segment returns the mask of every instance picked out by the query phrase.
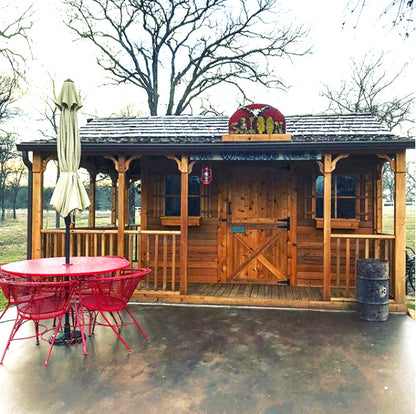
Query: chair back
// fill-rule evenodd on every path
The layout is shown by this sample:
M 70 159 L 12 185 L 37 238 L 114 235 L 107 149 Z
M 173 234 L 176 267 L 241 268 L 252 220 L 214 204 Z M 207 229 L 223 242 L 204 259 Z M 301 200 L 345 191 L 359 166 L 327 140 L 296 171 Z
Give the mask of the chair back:
M 9 289 L 7 283 L 7 273 L 6 273 L 1 270 L 1 266 L 2 266 L 8 263 L 0 263 L 0 288 L 2 291 L 6 299 L 9 300 L 10 298 L 10 294 Z
M 29 282 L 7 281 L 8 288 L 17 308 L 19 315 L 25 319 L 38 320 L 58 317 L 67 312 L 70 308 L 70 301 L 74 291 L 76 281 L 71 281 L 53 282 Z
M 125 308 L 138 284 L 145 275 L 151 272 L 151 270 L 138 268 L 139 269 L 128 269 L 122 270 L 120 276 L 91 279 L 88 281 L 88 285 L 93 293 L 95 301 L 100 309 L 107 311 L 118 311 Z

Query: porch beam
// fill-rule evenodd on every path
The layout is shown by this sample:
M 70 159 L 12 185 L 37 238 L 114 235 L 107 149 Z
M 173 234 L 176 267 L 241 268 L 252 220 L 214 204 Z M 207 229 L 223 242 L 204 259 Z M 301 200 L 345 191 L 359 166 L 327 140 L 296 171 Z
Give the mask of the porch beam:
M 89 185 L 89 197 L 90 201 L 89 214 L 89 227 L 95 227 L 95 223 L 96 201 L 96 182 L 97 172 L 94 170 L 88 170 L 89 176 L 90 176 Z
M 188 185 L 189 167 L 189 161 L 188 156 L 182 156 L 180 165 L 181 179 L 181 223 L 180 228 L 181 232 L 180 243 L 180 294 L 187 295 L 188 275 L 188 203 L 189 183 Z
M 117 178 L 115 177 L 111 177 L 112 182 L 111 189 L 111 224 L 112 226 L 116 226 L 117 208 Z
M 33 153 L 32 176 L 32 221 L 31 225 L 32 231 L 32 244 L 31 259 L 37 259 L 42 257 L 42 247 L 41 232 L 43 225 L 43 177 L 47 164 L 54 157 L 50 156 L 44 161 L 41 153 Z
M 323 301 L 329 301 L 331 297 L 331 178 L 333 169 L 332 156 L 330 153 L 325 153 L 323 165 L 324 185 L 323 215 Z
M 394 271 L 395 283 L 395 300 L 396 304 L 405 304 L 405 275 L 406 265 L 405 261 L 406 241 L 406 166 L 406 155 L 405 151 L 401 151 L 396 154 L 395 165 L 395 191 L 394 216 L 395 252 L 394 250 L 395 261 L 394 259 L 395 267 Z
M 124 240 L 125 218 L 125 211 L 124 211 L 126 203 L 126 165 L 126 158 L 123 154 L 118 157 L 118 162 L 116 165 L 116 169 L 118 173 L 118 218 L 117 225 L 118 229 L 117 244 L 117 254 L 120 256 L 124 256 Z
M 43 179 L 42 158 L 40 153 L 33 153 L 33 165 L 32 169 L 33 179 L 32 207 L 33 211 L 32 216 L 32 250 L 31 255 L 32 259 L 36 259 L 41 258 L 41 244 L 42 214 L 42 195 Z
M 148 212 L 149 204 L 148 200 L 149 184 L 149 168 L 148 157 L 143 157 L 141 161 L 141 198 L 140 221 L 140 230 L 147 230 L 148 226 Z M 147 236 L 144 234 L 141 235 L 140 250 L 140 258 L 139 267 L 143 267 L 148 266 L 146 259 L 148 249 Z
M 120 256 L 124 256 L 125 252 L 124 243 L 124 236 L 126 220 L 126 213 L 125 215 L 127 193 L 126 190 L 126 174 L 129 168 L 132 161 L 140 158 L 140 156 L 134 155 L 128 158 L 123 154 L 116 157 L 112 156 L 106 156 L 105 158 L 112 160 L 114 164 L 116 170 L 118 174 L 118 199 L 117 204 L 118 210 L 117 214 L 118 218 L 117 225 L 118 229 L 117 242 L 117 254 Z

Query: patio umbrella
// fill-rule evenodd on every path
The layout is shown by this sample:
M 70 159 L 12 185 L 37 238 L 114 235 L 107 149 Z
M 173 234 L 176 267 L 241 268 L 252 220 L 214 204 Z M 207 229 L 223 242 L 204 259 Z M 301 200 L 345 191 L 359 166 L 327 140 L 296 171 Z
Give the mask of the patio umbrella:
M 69 264 L 69 235 L 71 219 L 69 214 L 78 212 L 87 208 L 90 204 L 88 196 L 77 172 L 79 168 L 81 155 L 81 146 L 78 126 L 77 115 L 78 109 L 82 107 L 81 101 L 76 91 L 75 86 L 72 80 L 67 79 L 64 83 L 60 93 L 55 103 L 59 107 L 61 111 L 57 141 L 57 151 L 60 176 L 50 202 L 51 207 L 58 212 L 60 216 L 64 217 L 66 226 L 65 245 L 65 264 Z

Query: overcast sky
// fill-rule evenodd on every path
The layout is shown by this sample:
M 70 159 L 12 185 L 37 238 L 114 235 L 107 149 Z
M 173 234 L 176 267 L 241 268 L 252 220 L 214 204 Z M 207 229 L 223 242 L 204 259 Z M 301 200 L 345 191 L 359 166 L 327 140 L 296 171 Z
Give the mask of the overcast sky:
M 356 22 L 355 17 L 348 19 L 346 27 L 342 28 L 342 23 L 345 19 L 345 6 L 348 0 L 281 0 L 281 7 L 285 12 L 282 16 L 286 21 L 304 25 L 310 29 L 310 34 L 306 42 L 312 46 L 313 53 L 308 56 L 283 61 L 279 71 L 284 82 L 290 86 L 287 91 L 273 90 L 267 91 L 261 90 L 252 96 L 255 101 L 276 106 L 284 115 L 324 112 L 327 108 L 327 101 L 319 96 L 323 82 L 334 86 L 342 78 L 348 77 L 351 58 L 359 58 L 369 51 L 377 52 L 382 51 L 389 52 L 390 66 L 392 73 L 400 69 L 403 64 L 409 64 L 406 73 L 396 85 L 395 92 L 405 94 L 416 90 L 416 32 L 408 40 L 401 37 L 396 30 L 390 30 L 386 20 L 378 20 L 379 6 L 385 0 L 369 1 L 370 5 L 361 16 L 357 29 L 353 28 Z M 80 120 L 82 124 L 87 115 L 107 116 L 134 102 L 136 109 L 146 111 L 146 107 L 140 94 L 135 86 L 111 87 L 100 86 L 105 82 L 105 72 L 95 64 L 95 50 L 87 43 L 73 41 L 73 34 L 62 24 L 62 10 L 54 8 L 59 4 L 59 0 L 19 0 L 15 6 L 21 9 L 27 4 L 33 4 L 36 22 L 32 31 L 34 60 L 30 62 L 28 96 L 22 103 L 29 118 L 38 117 L 29 108 L 39 102 L 39 96 L 45 96 L 48 86 L 47 70 L 55 75 L 58 89 L 66 78 L 72 78 L 85 95 L 83 113 Z M 211 98 L 225 114 L 230 115 L 237 109 L 235 99 L 231 96 L 212 96 Z M 39 137 L 36 133 L 37 125 L 28 119 L 25 128 L 20 127 L 21 139 L 25 141 Z

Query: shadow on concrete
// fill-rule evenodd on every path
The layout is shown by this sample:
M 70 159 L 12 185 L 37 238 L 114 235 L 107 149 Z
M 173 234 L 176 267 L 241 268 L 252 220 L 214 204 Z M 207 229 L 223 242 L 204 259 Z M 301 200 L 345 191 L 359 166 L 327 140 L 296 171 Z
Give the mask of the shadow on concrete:
M 258 413 L 415 413 L 415 322 L 405 315 L 391 314 L 387 322 L 373 323 L 358 320 L 354 312 L 327 312 L 295 310 L 129 305 L 150 338 L 146 342 L 134 326 L 123 327 L 122 335 L 135 350 L 129 354 L 109 329 L 97 327 L 95 335 L 87 340 L 89 355 L 84 358 L 81 346 L 54 347 L 48 368 L 41 367 L 49 344 L 35 345 L 34 340 L 13 342 L 0 369 L 0 412 L 7 413 Z M 2 351 L 12 323 L 0 323 L 0 346 Z M 13 309 L 4 318 L 13 319 Z M 31 330 L 32 326 L 28 324 L 25 329 Z

